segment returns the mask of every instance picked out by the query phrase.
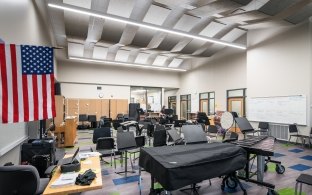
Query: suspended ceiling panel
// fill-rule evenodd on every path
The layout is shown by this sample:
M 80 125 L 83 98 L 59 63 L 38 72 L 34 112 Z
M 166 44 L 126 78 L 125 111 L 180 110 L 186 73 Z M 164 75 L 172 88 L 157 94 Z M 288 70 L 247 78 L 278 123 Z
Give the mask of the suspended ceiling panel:
M 130 52 L 131 51 L 125 50 L 120 49 L 119 51 L 118 49 L 115 59 L 116 61 L 127 62 Z
M 96 59 L 105 60 L 107 56 L 108 48 L 106 47 L 95 46 L 93 52 L 93 58 Z
M 107 12 L 109 14 L 115 15 L 126 18 L 130 18 L 129 17 L 132 11 L 135 1 L 136 0 L 110 0 Z
M 162 25 L 169 14 L 171 10 L 169 9 L 164 8 L 159 6 L 151 5 L 145 16 L 143 20 L 143 22 L 158 25 Z
M 225 27 L 225 25 L 221 23 L 216 22 L 212 22 L 204 29 L 202 29 L 204 30 L 200 32 L 199 35 L 210 37 L 212 37 L 217 33 L 224 27 Z
M 246 31 L 236 28 L 232 29 L 231 31 L 221 38 L 221 40 L 233 42 L 240 37 L 246 33 Z
M 185 14 L 179 19 L 178 23 L 174 26 L 174 30 L 175 29 L 188 32 L 193 28 L 196 23 L 200 21 L 200 18 L 192 16 L 186 15 Z
M 232 1 L 226 0 L 219 0 L 221 1 L 216 1 L 206 5 L 202 7 L 197 8 L 190 11 L 189 12 L 190 14 L 203 17 L 210 16 L 212 16 L 219 13 L 230 10 L 233 10 L 240 7 L 241 5 Z
M 68 55 L 72 57 L 83 57 L 84 45 L 77 43 L 73 43 L 69 42 L 68 45 Z
M 180 66 L 183 61 L 182 59 L 174 58 L 168 66 L 169 67 L 176 68 Z
M 228 24 L 239 23 L 245 22 L 247 21 L 261 19 L 269 17 L 268 15 L 261 13 L 257 11 L 251 11 L 249 12 L 245 12 L 240 14 L 234 15 L 231 16 L 218 19 L 216 20 L 222 23 Z
M 76 6 L 89 9 L 91 8 L 91 0 L 63 0 L 64 3 L 67 4 Z
M 140 64 L 146 64 L 147 60 L 150 55 L 150 54 L 145 53 L 141 52 L 141 54 L 140 52 L 135 60 L 135 63 Z
M 164 66 L 165 63 L 168 58 L 167 56 L 160 55 L 158 56 L 157 56 L 153 64 L 153 65 L 158 66 Z

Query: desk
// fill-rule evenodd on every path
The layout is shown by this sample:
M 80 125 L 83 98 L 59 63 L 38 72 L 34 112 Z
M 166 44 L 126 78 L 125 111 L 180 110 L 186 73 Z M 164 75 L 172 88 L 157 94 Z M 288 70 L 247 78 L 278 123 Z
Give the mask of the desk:
M 60 171 L 60 167 L 58 165 L 57 169 L 54 174 L 43 194 L 46 195 L 60 195 L 80 192 L 98 189 L 102 189 L 102 180 L 101 171 L 100 160 L 98 156 L 94 156 L 96 157 L 90 157 L 83 161 L 81 161 L 81 169 L 84 173 L 84 171 L 90 169 L 95 170 L 96 176 L 95 180 L 88 186 L 81 186 L 75 185 L 53 188 L 50 187 L 53 182 L 58 178 L 59 178 L 61 173 Z M 92 163 L 87 163 L 90 162 Z

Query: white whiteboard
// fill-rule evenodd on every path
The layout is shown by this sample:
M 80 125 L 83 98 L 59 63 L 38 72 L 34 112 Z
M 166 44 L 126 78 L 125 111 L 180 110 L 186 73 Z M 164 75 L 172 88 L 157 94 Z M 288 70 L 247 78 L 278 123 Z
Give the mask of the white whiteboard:
M 292 96 L 270 97 L 247 98 L 247 117 L 249 121 L 261 121 L 277 123 L 285 124 L 289 124 L 296 123 L 302 125 L 307 125 L 307 103 L 306 96 L 302 95 L 297 96 Z

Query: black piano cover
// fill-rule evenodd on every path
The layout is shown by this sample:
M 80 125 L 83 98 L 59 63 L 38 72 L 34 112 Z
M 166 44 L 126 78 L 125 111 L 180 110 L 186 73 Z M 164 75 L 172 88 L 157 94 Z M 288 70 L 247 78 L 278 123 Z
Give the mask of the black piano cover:
M 165 189 L 169 191 L 175 190 L 194 183 L 198 183 L 204 180 L 229 174 L 244 167 L 247 161 L 246 151 L 240 147 L 226 143 L 213 143 L 209 144 L 183 145 L 146 148 L 142 148 L 140 154 L 139 165 L 152 175 L 163 187 Z

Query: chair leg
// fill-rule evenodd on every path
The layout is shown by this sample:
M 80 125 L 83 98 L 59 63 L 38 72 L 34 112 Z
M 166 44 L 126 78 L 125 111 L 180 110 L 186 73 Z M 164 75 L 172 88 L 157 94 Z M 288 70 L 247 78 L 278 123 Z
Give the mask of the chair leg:
M 292 136 L 290 135 L 289 139 L 287 143 L 287 147 L 288 146 Z
M 110 163 L 112 168 L 112 156 L 113 154 L 111 152 L 111 162 Z
M 296 182 L 295 189 L 295 195 L 297 195 L 298 182 Z

